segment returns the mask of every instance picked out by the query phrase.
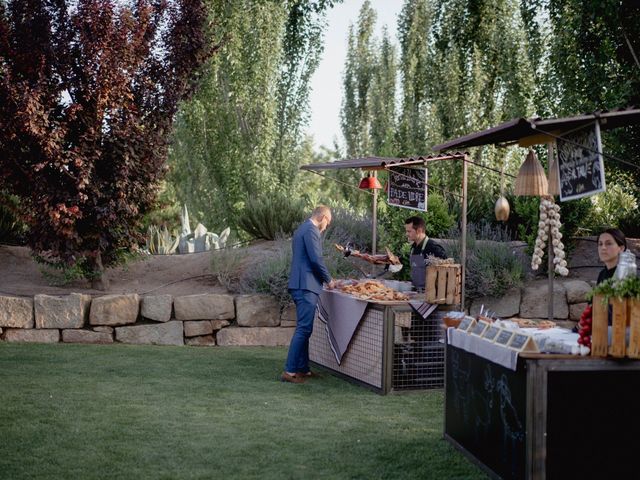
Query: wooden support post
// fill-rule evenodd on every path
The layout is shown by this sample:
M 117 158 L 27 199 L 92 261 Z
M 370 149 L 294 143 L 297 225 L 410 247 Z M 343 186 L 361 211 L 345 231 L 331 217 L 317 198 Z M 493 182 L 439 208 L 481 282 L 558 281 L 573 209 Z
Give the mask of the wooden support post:
M 468 167 L 467 162 L 468 158 L 466 154 L 465 154 L 462 160 L 463 165 L 462 180 L 462 208 L 461 231 L 462 236 L 461 243 L 461 261 L 460 259 L 461 267 L 461 310 L 465 311 L 465 290 L 466 268 L 467 231 L 467 184 L 468 180 L 467 177 Z

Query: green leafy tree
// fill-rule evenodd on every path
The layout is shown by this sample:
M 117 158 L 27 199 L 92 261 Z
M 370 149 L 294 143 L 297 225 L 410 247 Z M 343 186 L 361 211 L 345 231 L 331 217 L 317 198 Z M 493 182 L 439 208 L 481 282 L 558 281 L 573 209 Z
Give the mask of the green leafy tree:
M 247 197 L 259 192 L 266 194 L 280 190 L 295 193 L 298 185 L 298 171 L 305 147 L 301 129 L 307 121 L 309 80 L 317 66 L 321 51 L 326 9 L 337 2 L 325 1 L 275 1 L 241 0 L 237 1 L 211 0 L 208 7 L 216 22 L 222 45 L 221 52 L 212 61 L 202 87 L 194 98 L 183 106 L 178 117 L 175 147 L 172 151 L 170 176 L 180 200 L 188 204 L 195 216 L 212 228 L 236 227 Z
M 371 90 L 371 135 L 372 153 L 379 156 L 390 157 L 397 155 L 397 146 L 395 141 L 396 127 L 396 93 L 397 61 L 396 49 L 389 37 L 388 32 L 385 25 L 375 68 Z
M 344 91 L 343 101 L 341 109 L 341 127 L 345 140 L 347 157 L 353 158 L 372 154 L 371 133 L 372 116 L 371 101 L 371 93 L 374 75 L 376 68 L 376 46 L 374 34 L 376 15 L 368 0 L 363 3 L 360 11 L 357 26 L 351 25 L 349 29 L 347 55 L 345 63 L 345 71 L 343 83 Z
M 140 0 L 129 3 L 104 0 L 52 1 L 0 1 L 0 189 L 18 197 L 20 212 L 29 227 L 28 243 L 34 252 L 52 264 L 74 266 L 98 282 L 104 268 L 117 262 L 121 253 L 134 247 L 139 241 L 136 226 L 140 218 L 154 203 L 157 188 L 164 173 L 169 137 L 178 103 L 192 92 L 198 69 L 213 49 L 206 36 L 208 24 L 206 9 L 201 1 L 159 2 Z

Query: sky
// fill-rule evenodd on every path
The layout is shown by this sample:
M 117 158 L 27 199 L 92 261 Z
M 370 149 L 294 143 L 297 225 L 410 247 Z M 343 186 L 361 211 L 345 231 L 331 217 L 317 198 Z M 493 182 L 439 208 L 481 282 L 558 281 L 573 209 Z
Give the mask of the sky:
M 347 45 L 349 24 L 356 25 L 359 12 L 364 0 L 345 0 L 330 10 L 327 16 L 328 26 L 325 35 L 325 46 L 320 64 L 311 81 L 310 106 L 310 122 L 307 132 L 313 136 L 316 149 L 322 145 L 332 147 L 335 137 L 340 145 L 344 144 L 340 128 L 340 120 L 339 115 L 342 99 L 342 84 Z M 397 18 L 404 2 L 400 0 L 370 0 L 370 4 L 377 14 L 376 37 L 381 38 L 382 26 L 386 25 L 392 41 L 397 44 L 396 30 Z

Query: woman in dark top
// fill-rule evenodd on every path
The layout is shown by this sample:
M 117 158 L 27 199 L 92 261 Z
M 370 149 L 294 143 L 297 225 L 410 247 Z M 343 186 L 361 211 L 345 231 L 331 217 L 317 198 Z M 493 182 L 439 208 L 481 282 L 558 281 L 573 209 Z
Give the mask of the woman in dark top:
M 598 238 L 598 251 L 599 259 L 606 265 L 599 274 L 597 280 L 597 285 L 614 276 L 619 259 L 620 253 L 627 249 L 626 237 L 619 229 L 613 228 L 609 228 L 601 233 Z

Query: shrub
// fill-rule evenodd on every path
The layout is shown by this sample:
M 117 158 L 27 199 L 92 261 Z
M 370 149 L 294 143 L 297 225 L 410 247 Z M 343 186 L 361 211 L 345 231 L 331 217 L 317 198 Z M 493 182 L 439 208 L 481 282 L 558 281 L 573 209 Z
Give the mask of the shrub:
M 467 263 L 465 287 L 465 294 L 468 299 L 490 296 L 499 297 L 511 288 L 521 286 L 524 275 L 524 268 L 523 261 L 509 245 L 510 233 L 506 228 L 493 227 L 488 224 L 477 225 L 469 223 L 467 233 Z M 456 240 L 449 241 L 445 246 L 448 255 L 460 262 L 461 254 L 460 230 L 456 228 L 450 231 L 449 237 Z
M 637 219 L 638 202 L 634 196 L 628 190 L 624 185 L 616 183 L 608 185 L 607 190 L 597 195 L 590 197 L 592 206 L 589 217 L 587 219 L 587 223 L 591 228 L 591 233 L 595 234 L 611 225 L 633 224 L 633 220 Z M 625 231 L 627 235 L 631 234 Z
M 369 216 L 355 212 L 354 210 L 344 207 L 332 207 L 332 222 L 325 234 L 325 243 L 328 248 L 327 251 L 335 249 L 333 245 L 335 243 L 342 245 L 349 243 L 358 249 L 366 251 L 371 251 L 372 245 L 372 220 Z
M 220 284 L 226 288 L 230 292 L 238 292 L 243 263 L 246 257 L 245 249 L 224 249 L 222 250 L 213 250 L 211 256 L 211 269 Z
M 252 262 L 240 276 L 238 283 L 238 288 L 240 293 L 260 293 L 272 295 L 278 300 L 281 309 L 291 301 L 288 291 L 288 285 L 289 275 L 292 257 L 291 242 L 287 240 L 278 240 L 272 254 L 268 257 L 259 262 Z
M 16 213 L 17 207 L 17 199 L 0 191 L 0 243 L 14 244 L 18 243 L 20 244 L 24 242 L 24 235 L 26 231 L 26 226 L 19 219 Z
M 308 214 L 306 206 L 304 201 L 292 198 L 284 193 L 276 192 L 248 198 L 238 220 L 239 227 L 253 237 L 259 239 L 274 240 L 280 237 L 289 237 Z
M 291 303 L 291 299 L 288 290 L 288 284 L 292 255 L 291 240 L 278 239 L 267 248 L 263 249 L 258 260 L 247 264 L 246 259 L 246 249 L 231 249 L 219 250 L 212 253 L 211 262 L 212 270 L 220 283 L 232 293 L 262 293 L 274 296 L 282 308 Z M 360 276 L 359 272 L 350 261 L 345 261 L 341 254 L 333 246 L 333 240 L 325 237 L 323 248 L 325 262 L 333 278 L 342 278 Z

